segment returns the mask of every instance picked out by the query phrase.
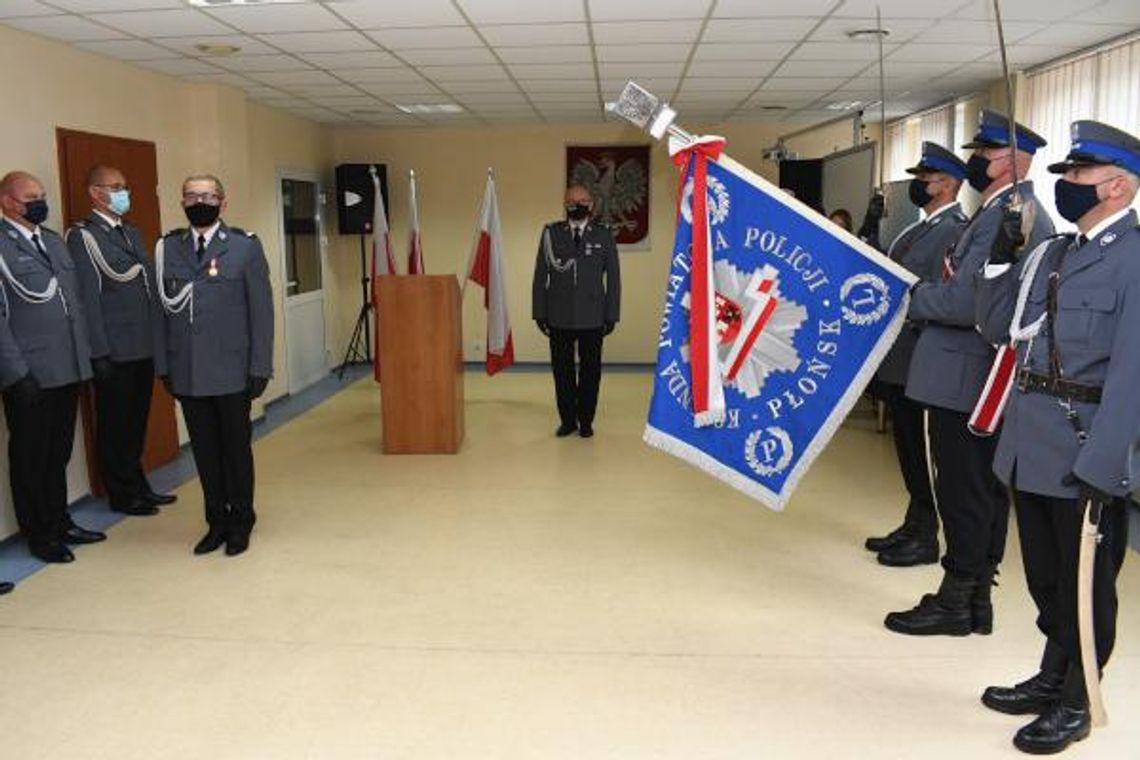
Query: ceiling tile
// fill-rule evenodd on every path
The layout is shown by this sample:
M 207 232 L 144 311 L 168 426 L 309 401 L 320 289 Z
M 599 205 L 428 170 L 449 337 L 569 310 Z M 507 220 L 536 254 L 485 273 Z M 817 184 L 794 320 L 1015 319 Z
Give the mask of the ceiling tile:
M 684 20 L 608 22 L 593 23 L 594 42 L 600 44 L 668 43 L 673 42 L 691 43 L 695 41 L 700 31 L 701 21 L 697 19 Z
M 491 46 L 534 46 L 576 44 L 586 44 L 588 40 L 586 25 L 582 23 L 564 23 L 544 25 L 521 24 L 483 25 L 478 29 Z
M 445 100 L 447 96 L 437 89 L 425 84 L 417 88 L 406 84 L 361 84 L 360 89 L 377 97 L 393 102 L 432 102 Z
M 599 45 L 595 48 L 599 62 L 661 62 L 682 63 L 687 59 L 691 49 L 691 45 L 680 43 L 664 43 L 660 44 Z
M 350 69 L 339 72 L 340 76 L 346 81 L 357 83 L 382 84 L 409 83 L 424 84 L 425 80 L 414 70 L 409 67 L 393 68 L 386 68 L 372 69 Z
M 529 93 L 544 93 L 548 94 L 561 93 L 591 93 L 596 92 L 597 86 L 593 80 L 579 79 L 544 79 L 530 80 L 520 77 L 518 81 L 520 86 Z
M 263 6 L 235 6 L 212 9 L 208 12 L 220 20 L 245 32 L 261 34 L 334 30 L 348 28 L 346 24 L 319 4 L 278 4 Z
M 999 44 L 996 28 L 993 22 L 974 20 L 962 20 L 948 19 L 937 23 L 914 38 L 918 42 L 932 42 L 953 43 L 965 40 L 973 44 L 981 43 L 995 45 Z M 1003 28 L 1007 43 L 1014 42 L 1046 28 L 1046 24 L 1035 22 L 1007 22 L 1003 20 Z
M 276 71 L 251 73 L 251 78 L 264 83 L 284 87 L 293 86 L 335 84 L 337 80 L 326 72 L 315 70 L 304 70 L 302 71 Z
M 363 2 L 359 0 L 343 0 L 326 3 L 327 7 L 360 29 L 368 29 L 392 27 L 429 27 L 464 24 L 464 20 L 449 0 L 415 0 L 411 2 Z
M 399 51 L 409 49 L 435 49 L 457 47 L 479 47 L 483 44 L 470 27 L 451 26 L 445 27 L 407 29 L 387 29 L 369 30 L 365 32 L 375 41 L 388 48 Z
M 577 79 L 588 80 L 592 85 L 594 76 L 593 66 L 589 64 L 557 63 L 559 64 L 524 64 L 510 65 L 509 68 L 513 76 L 518 79 L 533 80 L 566 79 Z
M 601 78 L 614 79 L 618 78 L 659 77 L 678 77 L 683 67 L 683 61 L 668 63 L 664 62 L 646 63 L 599 63 L 599 74 Z
M 869 63 L 862 61 L 786 61 L 777 69 L 780 77 L 840 77 L 845 74 L 848 76 L 861 71 L 867 67 Z
M 244 88 L 254 83 L 249 79 L 238 74 L 229 72 L 224 72 L 220 73 L 198 74 L 186 75 L 185 79 L 192 82 L 225 84 L 231 86 Z
M 771 73 L 777 64 L 773 61 L 701 61 L 692 63 L 687 72 L 687 77 L 750 77 L 758 84 L 761 79 Z
M 194 46 L 199 45 L 233 46 L 239 48 L 239 54 L 250 55 L 276 53 L 274 49 L 250 36 L 235 34 L 215 35 L 196 36 L 184 39 L 178 38 L 165 38 L 159 41 L 162 46 L 188 55 L 203 56 L 202 52 Z
M 511 106 L 522 108 L 531 108 L 525 97 L 518 93 L 454 93 L 459 101 L 471 107 L 500 107 L 505 108 Z
M 802 43 L 790 56 L 791 60 L 870 62 L 878 59 L 879 52 L 877 43 L 858 41 L 845 40 L 830 42 L 819 42 L 811 41 Z M 899 48 L 899 44 L 883 44 L 883 50 L 884 58 Z
M 681 84 L 682 91 L 731 92 L 735 93 L 750 94 L 762 83 L 762 76 L 751 77 L 741 76 L 743 72 L 737 71 L 735 75 L 725 76 L 701 76 L 697 77 L 687 76 Z
M 307 32 L 258 35 L 260 40 L 290 53 L 326 53 L 354 51 L 376 50 L 375 42 L 357 31 L 324 31 L 322 32 Z
M 549 46 L 523 47 L 502 47 L 496 48 L 496 52 L 502 60 L 508 64 L 543 63 L 592 63 L 591 50 L 589 46 L 583 45 L 553 45 Z
M 285 91 L 309 98 L 341 96 L 361 96 L 361 91 L 354 87 L 341 83 L 330 84 L 325 82 L 320 84 L 303 84 L 284 87 Z
M 824 21 L 811 37 L 812 41 L 831 42 L 851 42 L 847 32 L 860 29 L 875 28 L 876 19 L 872 16 L 857 18 L 832 18 Z M 929 19 L 907 19 L 894 18 L 882 20 L 883 27 L 890 33 L 884 42 L 897 43 L 906 42 L 930 27 L 933 22 Z M 872 42 L 867 46 L 877 48 L 876 44 Z
M 1023 37 L 1018 41 L 1032 45 L 1055 45 L 1055 54 L 1049 58 L 1056 57 L 1069 51 L 1095 45 L 1120 36 L 1120 29 L 1114 26 L 1085 24 L 1069 22 L 1045 28 L 1039 32 Z
M 49 0 L 53 6 L 65 11 L 82 14 L 102 12 L 177 9 L 186 9 L 186 0 Z M 9 0 L 5 0 L 4 5 L 10 4 Z
M 421 49 L 399 51 L 400 57 L 413 66 L 430 66 L 480 64 L 490 65 L 495 63 L 495 58 L 487 47 L 460 47 L 458 48 Z
M 754 44 L 771 41 L 799 41 L 809 32 L 816 23 L 816 19 L 806 18 L 794 18 L 792 19 L 769 19 L 711 20 L 706 27 L 702 42 L 743 42 Z
M 299 56 L 312 64 L 322 68 L 341 70 L 384 67 L 388 66 L 397 67 L 403 65 L 391 55 L 380 50 L 372 50 L 368 51 L 339 52 L 327 53 L 307 53 Z
M 89 19 L 137 36 L 149 38 L 160 37 L 187 37 L 197 35 L 213 35 L 226 34 L 233 31 L 202 12 L 190 9 L 166 10 L 92 14 Z
M 76 45 L 91 52 L 123 60 L 139 60 L 171 58 L 171 50 L 140 40 L 109 40 L 107 41 L 81 42 Z
M 603 77 L 600 81 L 600 86 L 603 94 L 609 99 L 616 99 L 629 79 L 634 79 L 639 85 L 663 98 L 668 98 L 677 87 L 679 82 L 679 76 L 641 76 L 635 77 L 623 76 L 621 77 Z
M 529 2 L 525 0 L 458 0 L 458 4 L 475 24 L 489 24 L 519 22 L 528 23 L 580 22 L 585 20 L 582 3 L 566 2 Z
M 518 94 L 519 88 L 508 79 L 503 78 L 491 80 L 463 80 L 455 90 L 464 94 L 475 93 L 513 93 Z
M 1007 57 L 1009 65 L 1014 68 L 1025 68 L 1041 64 L 1051 60 L 1063 54 L 1063 50 L 1056 45 L 1019 44 L 1009 46 L 1007 50 Z M 980 56 L 974 60 L 1000 62 L 1000 53 L 997 49 L 983 56 Z
M 126 38 L 123 32 L 110 29 L 77 16 L 50 16 L 48 17 L 22 18 L 7 19 L 5 23 L 12 27 L 62 41 L 90 41 Z
M 418 68 L 424 76 L 430 79 L 446 79 L 454 81 L 506 79 L 506 75 L 502 67 L 498 65 L 487 65 L 451 66 L 443 65 L 441 66 L 425 66 Z
M 589 0 L 590 15 L 593 21 L 603 21 L 704 18 L 710 4 L 710 0 L 624 0 L 617 2 L 610 0 Z
M 344 109 L 367 108 L 387 111 L 392 109 L 380 102 L 375 98 L 365 95 L 342 95 L 322 96 L 318 95 L 311 98 L 311 100 L 321 106 Z
M 910 43 L 895 50 L 887 57 L 887 61 L 894 62 L 960 62 L 977 59 L 988 54 L 997 52 L 994 46 L 983 43 L 974 44 L 968 43 Z
M 138 61 L 137 65 L 164 73 L 176 76 L 195 74 L 223 73 L 218 68 L 194 59 L 186 58 L 155 60 Z
M 0 4 L 0 19 L 11 18 L 15 18 L 23 16 L 47 16 L 52 14 L 59 13 L 57 9 L 45 5 L 35 0 L 7 0 Z
M 231 56 L 209 58 L 208 60 L 216 65 L 229 70 L 239 72 L 263 72 L 304 70 L 312 68 L 307 63 L 296 58 L 285 54 L 251 55 L 236 54 Z
M 719 0 L 714 13 L 714 18 L 763 18 L 786 17 L 822 17 L 836 5 L 835 0 L 743 0 Z
M 695 50 L 693 62 L 709 61 L 760 60 L 778 61 L 782 59 L 791 51 L 795 44 L 791 42 L 777 43 L 708 43 L 702 42 Z
M 766 88 L 751 96 L 747 102 L 748 107 L 765 105 L 782 104 L 793 106 L 805 105 L 817 99 L 821 93 L 809 93 L 797 90 L 779 90 Z
M 1082 21 L 1103 24 L 1117 24 L 1134 29 L 1140 25 L 1140 5 L 1133 0 L 1104 0 L 1080 15 Z
M 1040 0 L 1002 0 L 1000 7 L 1003 23 L 1011 21 L 1055 21 L 1070 17 L 1075 14 L 1094 15 L 1097 10 L 1093 7 L 1099 4 L 1098 0 L 1068 0 L 1064 2 L 1047 3 Z M 992 0 L 968 0 L 965 4 L 956 8 L 952 14 L 955 18 L 966 19 L 983 20 L 993 24 L 995 19 Z M 1083 12 L 1090 8 L 1094 10 L 1087 14 Z
M 846 0 L 835 11 L 834 16 L 841 18 L 857 17 L 856 18 L 874 19 L 878 7 L 885 26 L 889 28 L 891 20 L 900 19 L 908 19 L 933 20 L 949 14 L 968 0 L 951 0 L 942 3 L 932 2 L 917 2 L 913 0 Z M 1004 17 L 1006 4 L 1011 0 L 1002 0 L 1002 11 Z M 988 4 L 992 7 L 992 0 L 983 0 Z
M 561 105 L 569 107 L 576 107 L 596 105 L 598 101 L 597 93 L 572 93 L 528 92 L 528 96 L 534 104 L 542 106 L 556 106 Z
M 826 92 L 844 85 L 848 78 L 843 76 L 833 77 L 799 77 L 795 78 L 775 76 L 766 81 L 765 87 L 775 90 L 782 90 L 812 92 Z

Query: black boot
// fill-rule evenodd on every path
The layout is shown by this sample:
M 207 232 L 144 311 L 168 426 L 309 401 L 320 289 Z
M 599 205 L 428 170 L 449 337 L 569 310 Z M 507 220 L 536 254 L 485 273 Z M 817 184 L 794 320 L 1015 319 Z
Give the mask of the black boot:
M 911 533 L 910 526 L 905 522 L 884 536 L 878 537 L 870 537 L 865 540 L 865 546 L 867 550 L 877 553 L 880 553 L 886 550 L 910 537 Z
M 880 564 L 890 567 L 908 567 L 938 563 L 940 549 L 937 537 L 924 538 L 915 535 L 903 539 L 879 553 L 877 560 Z
M 970 602 L 972 618 L 972 631 L 979 634 L 988 635 L 992 633 L 993 627 L 993 610 L 991 598 L 991 588 L 998 585 L 995 577 L 998 573 L 996 566 L 991 566 L 977 578 L 977 584 Z
M 1091 728 L 1090 712 L 1087 706 L 1070 706 L 1063 703 L 1059 703 L 1027 725 L 1018 730 L 1013 740 L 1015 747 L 1023 752 L 1034 754 L 1053 754 L 1061 752 L 1074 742 L 1082 740 L 1089 735 Z
M 887 628 L 895 632 L 908 635 L 941 635 L 964 636 L 971 632 L 972 622 L 970 602 L 976 583 L 975 578 L 956 576 L 946 571 L 937 594 L 924 596 L 917 606 L 905 612 L 892 612 L 887 615 L 884 623 Z
M 1032 714 L 1044 714 L 1057 705 L 1060 700 L 1064 678 L 1062 674 L 1043 671 L 1012 687 L 991 686 L 985 689 L 981 698 L 982 703 L 987 707 L 998 712 L 1015 715 Z

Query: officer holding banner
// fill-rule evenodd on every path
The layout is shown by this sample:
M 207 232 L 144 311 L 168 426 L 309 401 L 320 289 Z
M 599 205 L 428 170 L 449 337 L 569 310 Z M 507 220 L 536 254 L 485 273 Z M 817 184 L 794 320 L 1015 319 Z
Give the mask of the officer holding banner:
M 922 404 L 906 396 L 905 389 L 910 362 L 921 331 L 921 322 L 907 321 L 877 374 L 878 389 L 890 411 L 895 448 L 909 500 L 903 524 L 885 536 L 866 539 L 867 548 L 878 553 L 878 562 L 888 566 L 910 566 L 938 562 L 938 521 L 926 452 L 925 413 Z M 923 142 L 920 162 L 907 171 L 915 176 L 908 189 L 911 202 L 922 210 L 924 217 L 900 232 L 888 249 L 886 254 L 928 284 L 940 281 L 945 255 L 952 250 L 969 221 L 956 200 L 966 173 L 966 164 L 952 152 L 932 142 Z
M 976 277 L 994 250 L 1015 247 L 1018 231 L 1003 225 L 1015 188 L 1026 210 L 1027 246 L 1033 247 L 1052 233 L 1052 224 L 1044 211 L 1037 208 L 1030 182 L 1017 181 L 1026 175 L 1034 154 L 1046 141 L 1020 124 L 1016 124 L 1016 156 L 1009 146 L 1010 126 L 1006 116 L 984 109 L 972 141 L 964 146 L 974 151 L 967 164 L 966 178 L 982 196 L 983 204 L 943 261 L 938 283 L 920 283 L 913 291 L 908 317 L 926 323 L 916 345 L 907 380 L 906 396 L 928 407 L 931 450 L 936 470 L 935 494 L 948 546 L 942 560 L 945 575 L 936 594 L 928 594 L 912 609 L 886 615 L 886 628 L 907 635 L 963 635 L 991 632 L 994 621 L 989 589 L 1004 552 L 1009 506 L 1007 494 L 992 472 L 995 438 L 975 436 L 967 427 L 969 418 L 982 393 L 995 356 L 995 347 L 975 330 Z
M 1012 687 L 989 687 L 982 696 L 983 704 L 1002 713 L 1039 716 L 1016 733 L 1014 744 L 1023 751 L 1038 754 L 1058 752 L 1090 732 L 1090 705 L 1078 628 L 1078 561 L 1085 510 L 1099 533 L 1092 575 L 1092 603 L 1097 669 L 1103 669 L 1114 647 L 1117 606 L 1115 583 L 1127 546 L 1128 499 L 1140 465 L 1137 438 L 1140 427 L 1140 346 L 1135 331 L 1140 322 L 1140 234 L 1136 212 L 1130 208 L 1140 188 L 1140 139 L 1094 120 L 1072 124 L 1072 144 L 1067 159 L 1048 168 L 1062 176 L 1055 185 L 1058 214 L 1078 227 L 1079 234 L 1060 236 L 1040 246 L 1013 267 L 1014 256 L 994 255 L 979 288 L 978 328 L 993 342 L 1011 341 L 1016 349 L 1016 379 L 1009 396 L 993 469 L 1013 493 L 1028 588 L 1038 610 L 1037 625 L 1047 638 L 1037 675 Z

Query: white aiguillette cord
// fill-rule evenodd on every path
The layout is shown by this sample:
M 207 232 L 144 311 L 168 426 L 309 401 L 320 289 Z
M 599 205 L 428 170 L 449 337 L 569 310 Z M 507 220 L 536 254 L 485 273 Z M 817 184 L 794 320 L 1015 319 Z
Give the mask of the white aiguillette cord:
M 151 294 L 148 278 L 145 273 L 145 269 L 141 263 L 134 264 L 121 273 L 115 271 L 106 260 L 96 239 L 87 229 L 80 229 L 86 251 L 93 266 L 100 275 L 98 279 L 100 292 L 102 292 L 104 276 L 121 284 L 129 283 L 142 274 L 145 288 L 149 298 Z M 72 231 L 68 231 L 69 237 Z
M 64 314 L 70 314 L 69 309 L 65 295 L 59 285 L 58 278 L 53 274 L 49 280 L 47 288 L 41 292 L 33 291 L 18 280 L 11 271 L 5 258 L 0 255 L 0 272 L 11 286 L 16 295 L 29 304 L 42 304 L 52 301 L 58 293 Z
M 194 320 L 194 281 L 187 282 L 173 297 L 167 295 L 164 274 L 164 265 L 165 255 L 164 244 L 165 240 L 160 238 L 156 245 L 155 254 L 156 277 L 160 300 L 165 310 L 170 314 L 178 314 L 189 306 L 189 320 L 192 324 Z
M 549 266 L 559 273 L 564 273 L 572 269 L 574 284 L 577 285 L 577 259 L 573 258 L 563 261 L 555 257 L 553 251 L 550 234 L 550 226 L 548 225 L 544 227 L 543 236 L 543 245 L 545 257 Z M 549 287 L 549 279 L 546 286 Z

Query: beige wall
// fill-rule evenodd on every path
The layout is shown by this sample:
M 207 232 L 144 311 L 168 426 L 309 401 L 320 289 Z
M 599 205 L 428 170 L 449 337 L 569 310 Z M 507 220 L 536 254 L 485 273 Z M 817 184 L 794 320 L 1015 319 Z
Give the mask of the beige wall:
M 156 144 L 163 228 L 185 225 L 178 199 L 180 179 L 192 172 L 217 172 L 226 182 L 231 198 L 227 221 L 258 232 L 266 247 L 280 323 L 283 287 L 276 191 L 278 166 L 322 172 L 329 164 L 323 127 L 247 101 L 243 92 L 222 86 L 188 83 L 0 26 L 0 68 L 18 75 L 11 85 L 0 134 L 0 173 L 20 167 L 43 179 L 52 211 L 47 225 L 59 229 L 61 206 L 55 128 L 60 127 L 151 141 Z M 87 493 L 87 474 L 81 436 L 77 441 L 68 475 L 71 498 Z M 15 531 L 7 490 L 7 456 L 0 457 L 0 538 Z M 265 398 L 283 393 L 285 386 L 280 329 L 275 354 L 275 378 Z

